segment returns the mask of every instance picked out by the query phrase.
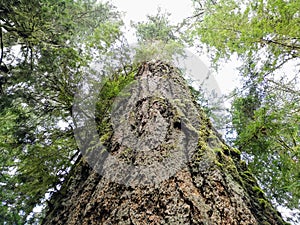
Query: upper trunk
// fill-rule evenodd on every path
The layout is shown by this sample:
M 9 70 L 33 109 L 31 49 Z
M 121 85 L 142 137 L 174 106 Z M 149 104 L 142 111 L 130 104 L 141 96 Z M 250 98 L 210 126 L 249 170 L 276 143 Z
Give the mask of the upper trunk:
M 159 61 L 143 64 L 136 76 L 137 86 L 130 90 L 130 97 L 122 98 L 114 109 L 111 120 L 113 124 L 112 129 L 105 137 L 105 144 L 108 154 L 104 157 L 100 151 L 95 151 L 82 159 L 75 165 L 60 192 L 54 195 L 49 206 L 49 210 L 43 222 L 44 225 L 57 224 L 69 225 L 98 224 L 205 224 L 209 225 L 222 224 L 285 224 L 280 215 L 266 199 L 254 178 L 248 170 L 245 162 L 241 161 L 238 151 L 227 146 L 212 127 L 211 123 L 204 113 L 193 100 L 187 85 L 176 69 Z M 110 154 L 117 160 L 107 163 L 104 159 L 108 159 Z M 91 155 L 95 159 L 91 165 Z

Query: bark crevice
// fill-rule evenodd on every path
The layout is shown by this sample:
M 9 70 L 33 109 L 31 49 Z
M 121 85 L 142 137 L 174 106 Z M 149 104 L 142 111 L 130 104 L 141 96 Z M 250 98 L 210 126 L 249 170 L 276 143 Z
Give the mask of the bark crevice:
M 220 225 L 261 224 L 280 225 L 285 224 L 280 215 L 266 199 L 264 195 L 260 190 L 256 181 L 240 158 L 239 152 L 227 146 L 214 129 L 208 118 L 194 101 L 187 85 L 177 69 L 160 61 L 143 63 L 136 76 L 137 81 L 144 79 L 142 86 L 146 90 L 139 90 L 141 96 L 146 92 L 150 92 L 154 86 L 158 87 L 163 93 L 169 91 L 172 95 L 179 99 L 177 103 L 186 106 L 178 110 L 165 96 L 141 98 L 135 105 L 135 109 L 129 115 L 126 129 L 116 128 L 110 131 L 110 135 L 106 142 L 107 151 L 123 162 L 137 166 L 148 165 L 165 160 L 173 154 L 179 154 L 176 150 L 179 140 L 187 140 L 183 146 L 187 149 L 192 146 L 193 151 L 187 151 L 181 156 L 185 158 L 186 164 L 172 174 L 169 178 L 157 183 L 142 183 L 143 176 L 140 176 L 141 182 L 135 187 L 118 183 L 96 173 L 82 157 L 81 161 L 75 165 L 61 190 L 60 195 L 53 196 L 51 202 L 55 207 L 50 208 L 42 225 L 96 225 L 101 224 L 108 225 L 123 224 L 121 225 L 187 224 Z M 126 140 L 134 137 L 139 137 L 135 140 L 140 148 L 131 151 L 126 144 Z M 170 79 L 179 86 L 174 86 L 162 82 L 163 77 Z M 193 137 L 198 135 L 196 145 L 184 137 Z M 158 127 L 164 131 L 164 136 L 155 133 Z M 195 107 L 197 116 L 190 116 L 189 112 Z M 149 151 L 145 143 L 151 144 L 155 147 Z M 185 100 L 192 102 L 193 108 L 189 104 Z M 128 182 L 133 177 L 129 173 Z M 156 143 L 158 137 L 161 143 Z

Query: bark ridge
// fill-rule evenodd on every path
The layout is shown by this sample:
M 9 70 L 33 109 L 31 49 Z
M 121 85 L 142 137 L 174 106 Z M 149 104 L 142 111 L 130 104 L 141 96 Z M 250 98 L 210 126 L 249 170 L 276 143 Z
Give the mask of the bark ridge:
M 187 157 L 180 169 L 174 165 L 176 171 L 167 178 L 155 183 L 146 183 L 142 178 L 149 175 L 141 172 L 140 176 L 130 176 L 128 180 L 137 184 L 131 186 L 125 183 L 114 182 L 106 176 L 101 175 L 91 168 L 83 156 L 72 169 L 68 178 L 60 191 L 53 196 L 50 202 L 48 212 L 43 222 L 44 225 L 78 225 L 103 224 L 107 225 L 122 224 L 126 225 L 161 224 L 196 224 L 211 225 L 252 224 L 277 225 L 286 224 L 264 195 L 245 163 L 241 160 L 239 151 L 228 147 L 214 129 L 210 121 L 194 100 L 185 81 L 180 74 L 179 70 L 160 61 L 143 63 L 136 77 L 137 82 L 142 79 L 147 81 L 140 86 L 145 93 L 153 88 L 159 87 L 162 93 L 173 92 L 173 96 L 183 99 L 187 99 L 193 103 L 193 107 L 182 109 L 180 113 L 164 95 L 159 98 L 146 96 L 136 103 L 135 108 L 128 113 L 127 127 L 116 127 L 111 132 L 105 143 L 109 152 L 123 162 L 135 166 L 148 166 L 164 160 L 172 155 L 181 154 L 176 149 L 176 145 L 188 135 L 197 135 L 198 139 L 196 143 L 185 142 L 191 151 L 181 157 Z M 125 140 L 131 141 L 134 136 L 139 138 L 139 151 L 129 151 Z M 173 81 L 180 90 L 171 90 L 167 83 L 161 81 L 166 78 Z M 197 109 L 196 116 L 184 119 L 182 115 L 189 117 L 188 110 Z M 164 135 L 155 132 L 162 129 L 160 125 L 165 127 Z M 150 150 L 146 150 L 149 143 L 155 147 Z M 186 120 L 198 120 L 188 123 L 182 122 Z M 113 166 L 109 172 L 113 173 L 115 168 Z M 122 167 L 117 170 L 122 173 Z M 123 176 L 120 173 L 114 176 Z M 159 138 L 161 143 L 156 142 Z

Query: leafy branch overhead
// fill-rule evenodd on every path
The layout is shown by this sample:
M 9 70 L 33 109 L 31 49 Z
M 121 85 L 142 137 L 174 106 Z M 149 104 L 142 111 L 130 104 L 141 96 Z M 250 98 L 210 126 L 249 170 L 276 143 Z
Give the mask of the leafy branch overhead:
M 299 104 L 300 94 L 299 79 L 300 37 L 300 17 L 299 13 L 300 1 L 286 1 L 280 0 L 252 1 L 219 0 L 221 1 L 206 1 L 206 4 L 196 11 L 204 11 L 204 16 L 194 23 L 194 28 L 189 34 L 205 45 L 210 52 L 213 63 L 217 66 L 222 59 L 227 60 L 236 55 L 243 64 L 240 68 L 241 81 L 242 85 L 234 91 L 232 107 L 230 111 L 232 119 L 228 133 L 236 134 L 231 140 L 234 145 L 240 148 L 248 162 L 250 167 L 261 183 L 268 196 L 279 204 L 299 209 L 300 194 L 300 165 L 299 161 L 300 129 Z M 194 0 L 195 4 L 201 2 Z
M 114 7 L 108 3 L 98 4 L 94 1 L 54 1 L 50 0 L 36 1 L 0 1 L 1 17 L 0 29 L 1 47 L 0 100 L 0 118 L 1 124 L 0 135 L 1 174 L 0 178 L 1 196 L 0 224 L 24 224 L 28 220 L 39 220 L 41 213 L 34 214 L 32 210 L 37 205 L 45 205 L 45 195 L 48 196 L 57 191 L 67 175 L 70 167 L 78 157 L 79 152 L 73 136 L 73 127 L 71 113 L 73 99 L 78 83 L 82 78 L 91 58 L 90 53 L 95 46 L 89 43 L 106 42 L 100 49 L 105 53 L 113 44 L 121 33 L 117 30 L 121 23 L 119 16 Z M 117 34 L 109 38 L 107 34 L 113 28 Z M 66 124 L 63 128 L 58 124 Z M 101 29 L 102 33 L 97 32 Z
M 155 60 L 163 60 L 167 62 L 172 62 L 173 58 L 179 55 L 182 55 L 184 47 L 183 42 L 176 31 L 176 26 L 170 24 L 169 18 L 169 14 L 161 12 L 159 7 L 157 14 L 153 16 L 147 15 L 147 22 L 140 22 L 136 23 L 132 22 L 132 26 L 136 29 L 136 35 L 138 42 L 138 44 L 135 49 L 135 63 L 148 61 Z
M 91 0 L 1 0 L 0 5 L 0 188 L 0 224 L 38 224 L 44 216 L 44 211 L 36 213 L 33 209 L 38 206 L 44 209 L 47 204 L 51 208 L 50 196 L 59 195 L 59 190 L 76 162 L 80 160 L 80 153 L 74 139 L 74 127 L 72 109 L 75 94 L 78 84 L 85 80 L 103 77 L 104 85 L 96 105 L 98 130 L 100 134 L 110 129 L 107 115 L 115 98 L 133 78 L 140 63 L 152 60 L 172 61 L 173 57 L 182 54 L 185 46 L 192 46 L 199 50 L 207 48 L 215 65 L 236 55 L 243 63 L 240 69 L 242 85 L 234 91 L 230 113 L 231 120 L 228 126 L 227 132 L 233 134 L 227 141 L 239 148 L 253 173 L 257 177 L 268 197 L 280 204 L 294 209 L 299 208 L 300 178 L 300 111 L 299 71 L 300 41 L 299 17 L 300 0 L 237 1 L 233 0 L 207 1 L 193 0 L 195 12 L 176 26 L 170 22 L 168 13 L 164 13 L 159 9 L 156 15 L 148 16 L 146 21 L 132 23 L 138 41 L 133 58 L 123 30 L 123 22 L 120 14 L 112 4 Z M 197 102 L 205 101 L 202 92 L 191 88 Z M 98 63 L 102 66 L 96 74 L 90 74 L 92 65 Z M 215 109 L 206 109 L 209 113 Z

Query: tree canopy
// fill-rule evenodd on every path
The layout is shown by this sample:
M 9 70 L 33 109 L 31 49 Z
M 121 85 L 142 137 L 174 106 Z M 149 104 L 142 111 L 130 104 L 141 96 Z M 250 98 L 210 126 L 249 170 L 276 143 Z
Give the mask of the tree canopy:
M 300 110 L 299 71 L 300 29 L 299 0 L 286 0 L 247 1 L 231 0 L 209 1 L 193 0 L 195 7 L 195 14 L 176 25 L 171 24 L 167 15 L 159 10 L 157 15 L 149 16 L 147 21 L 131 24 L 136 31 L 138 42 L 133 63 L 127 41 L 122 31 L 123 22 L 120 14 L 112 4 L 100 2 L 96 0 L 0 0 L 0 168 L 0 224 L 37 224 L 43 216 L 43 212 L 34 213 L 35 206 L 44 207 L 52 194 L 57 193 L 73 165 L 81 155 L 75 141 L 73 131 L 72 108 L 77 85 L 89 76 L 91 64 L 98 62 L 104 64 L 100 72 L 106 79 L 96 107 L 98 128 L 100 133 L 106 128 L 105 112 L 111 107 L 113 100 L 131 80 L 137 68 L 137 64 L 152 59 L 162 59 L 168 61 L 176 54 L 181 54 L 185 45 L 206 46 L 214 64 L 218 65 L 221 60 L 236 55 L 244 63 L 240 68 L 242 84 L 233 94 L 229 134 L 233 133 L 235 137 L 227 140 L 240 149 L 244 158 L 271 200 L 288 207 L 299 209 L 300 189 Z M 202 94 L 193 88 L 195 96 L 199 102 L 203 101 Z
M 86 67 L 91 59 L 90 53 L 97 43 L 97 48 L 104 52 L 108 50 L 118 37 L 120 33 L 119 28 L 121 24 L 118 14 L 112 5 L 91 0 L 76 1 L 70 0 L 66 1 L 38 0 L 28 1 L 20 0 L 16 1 L 0 1 L 1 19 L 0 28 L 1 51 L 0 98 L 0 119 L 1 123 L 0 132 L 1 175 L 0 179 L 1 197 L 0 224 L 17 224 L 32 223 L 41 216 L 32 214 L 34 207 L 45 202 L 45 196 L 50 195 L 59 188 L 70 167 L 77 158 L 79 153 L 72 132 L 73 127 L 71 110 L 74 94 L 78 83 L 82 78 Z
M 241 87 L 237 88 L 232 95 L 231 121 L 232 127 L 231 131 L 235 136 L 232 141 L 234 145 L 244 152 L 244 157 L 270 199 L 288 207 L 299 209 L 300 177 L 300 165 L 299 161 L 300 151 L 300 120 L 299 107 L 300 89 L 299 84 L 300 30 L 300 17 L 299 13 L 300 1 L 296 0 L 239 1 L 233 0 L 222 0 L 218 1 L 208 1 L 202 6 L 200 1 L 194 1 L 196 5 L 200 5 L 205 14 L 194 23 L 194 29 L 190 34 L 207 47 L 214 64 L 218 65 L 222 58 L 226 60 L 233 56 L 237 56 L 244 64 L 239 68 L 241 77 Z M 200 9 L 196 9 L 197 13 Z

